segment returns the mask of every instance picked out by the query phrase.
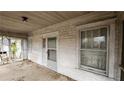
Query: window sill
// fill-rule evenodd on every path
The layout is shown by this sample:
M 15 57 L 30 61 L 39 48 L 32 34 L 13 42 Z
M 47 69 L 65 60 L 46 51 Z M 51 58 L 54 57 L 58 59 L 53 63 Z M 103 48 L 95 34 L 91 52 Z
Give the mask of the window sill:
M 82 81 L 116 81 L 114 79 L 101 75 L 100 75 L 86 71 L 84 70 L 71 68 L 63 67 L 59 67 L 58 70 L 58 72 L 65 75 L 70 77 L 75 80 Z

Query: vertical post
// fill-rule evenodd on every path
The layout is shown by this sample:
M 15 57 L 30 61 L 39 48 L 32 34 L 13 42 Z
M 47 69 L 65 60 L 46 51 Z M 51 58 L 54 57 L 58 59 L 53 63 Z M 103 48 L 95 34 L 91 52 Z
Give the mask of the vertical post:
M 11 43 L 10 36 L 8 40 L 9 44 L 9 58 L 11 58 Z
M 28 54 L 28 48 L 27 39 L 22 39 L 21 45 L 22 47 L 23 61 L 24 60 L 28 59 L 27 52 Z
M 1 49 L 3 53 L 3 34 L 2 36 L 2 42 Z

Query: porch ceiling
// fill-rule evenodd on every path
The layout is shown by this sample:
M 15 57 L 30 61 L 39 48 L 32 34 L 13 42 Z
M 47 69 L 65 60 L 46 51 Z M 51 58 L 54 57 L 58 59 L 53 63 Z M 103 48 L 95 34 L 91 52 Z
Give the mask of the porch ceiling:
M 1 11 L 0 14 L 0 31 L 9 32 L 24 33 L 28 33 L 32 31 L 34 31 L 41 28 L 47 27 L 47 26 L 55 24 L 69 19 L 79 16 L 89 13 L 90 12 L 78 11 L 71 11 L 67 12 L 63 11 L 59 12 L 59 11 L 57 12 L 53 11 L 55 12 L 51 11 L 39 11 L 35 12 L 37 11 L 33 12 L 33 11 L 28 12 L 24 11 L 26 12 L 22 11 L 24 12 L 20 11 L 18 12 L 16 11 Z M 21 17 L 24 16 L 25 16 L 29 18 L 28 21 L 29 22 L 23 22 Z

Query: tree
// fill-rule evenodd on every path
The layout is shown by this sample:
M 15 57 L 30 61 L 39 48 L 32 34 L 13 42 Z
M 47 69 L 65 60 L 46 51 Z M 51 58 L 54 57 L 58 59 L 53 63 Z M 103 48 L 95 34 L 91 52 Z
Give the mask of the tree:
M 17 57 L 16 56 L 17 49 L 16 40 L 15 42 L 11 44 L 11 51 L 13 55 L 13 58 Z

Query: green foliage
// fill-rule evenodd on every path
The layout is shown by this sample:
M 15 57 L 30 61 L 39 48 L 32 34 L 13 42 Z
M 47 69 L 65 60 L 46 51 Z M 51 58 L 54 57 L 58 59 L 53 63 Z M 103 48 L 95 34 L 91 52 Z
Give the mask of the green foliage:
M 12 54 L 16 54 L 17 50 L 17 46 L 15 41 L 14 43 L 11 44 L 11 51 L 14 53 Z

